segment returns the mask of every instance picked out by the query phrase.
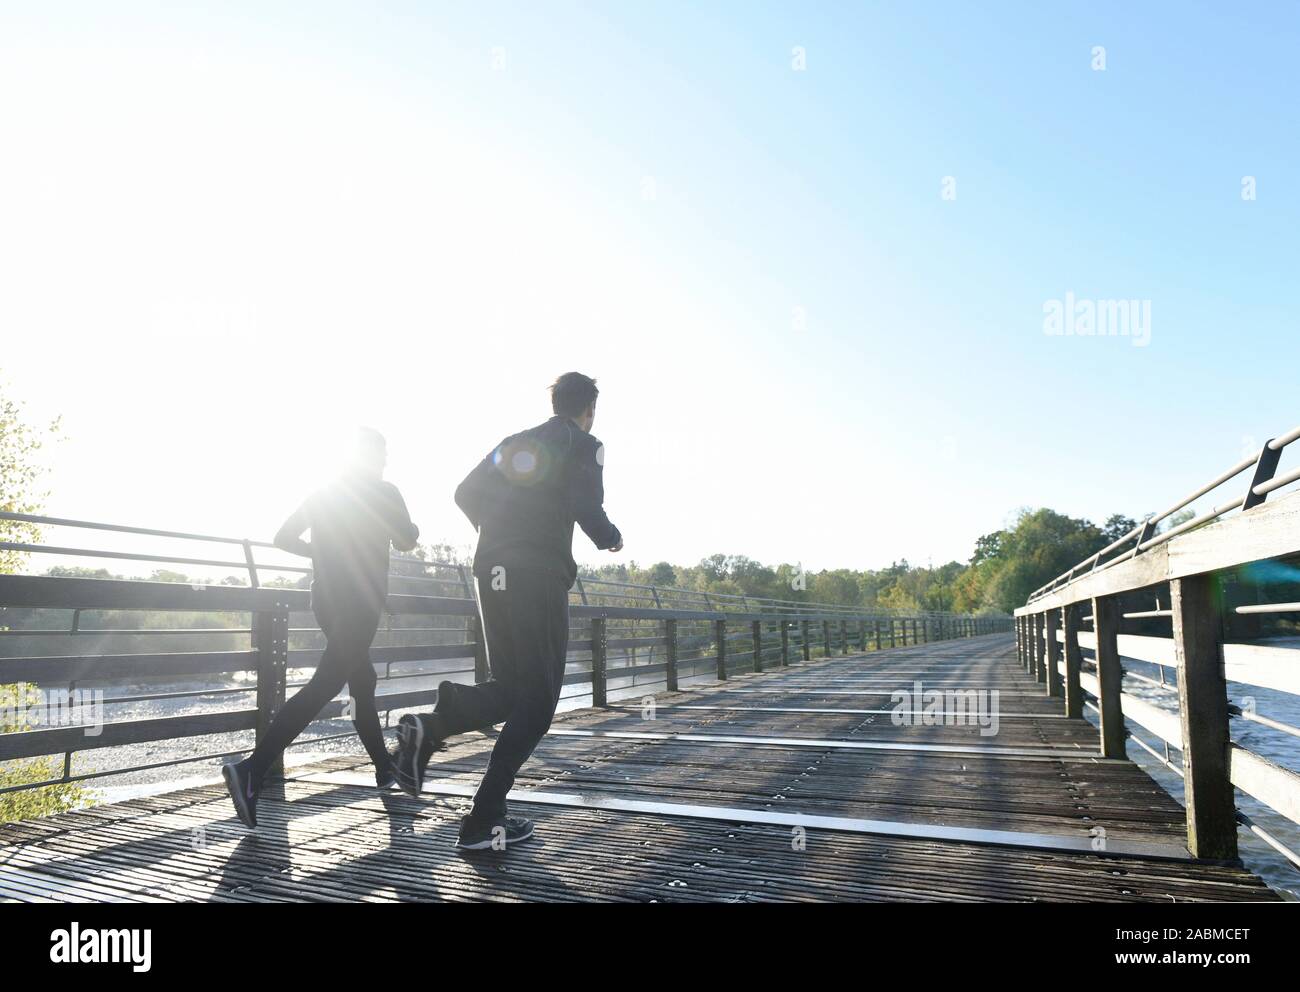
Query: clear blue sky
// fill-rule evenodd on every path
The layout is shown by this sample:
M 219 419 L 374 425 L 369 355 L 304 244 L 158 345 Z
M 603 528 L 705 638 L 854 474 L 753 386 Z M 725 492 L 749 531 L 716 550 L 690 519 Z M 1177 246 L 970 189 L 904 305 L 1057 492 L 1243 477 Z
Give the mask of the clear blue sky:
M 187 4 L 0 4 L 0 124 L 7 136 L 0 170 L 3 372 L 36 413 L 64 413 L 68 439 L 55 453 L 51 512 L 266 536 L 330 449 L 321 439 L 360 420 L 390 434 L 393 470 L 427 536 L 470 541 L 449 497 L 456 481 L 499 436 L 545 418 L 544 381 L 572 367 L 597 375 L 604 392 L 595 432 L 608 444 L 607 501 L 633 559 L 689 561 L 717 550 L 828 568 L 968 557 L 975 539 L 1027 504 L 1094 518 L 1158 509 L 1295 422 L 1300 145 L 1296 97 L 1300 6 L 1287 3 L 417 3 Z M 1072 291 L 1078 298 L 1150 300 L 1151 341 L 1044 335 L 1043 304 Z M 1242 200 L 1242 177 L 1256 177 L 1257 200 Z M 944 176 L 956 180 L 956 200 L 940 197 Z M 1092 69 L 1094 46 L 1105 46 L 1105 71 Z

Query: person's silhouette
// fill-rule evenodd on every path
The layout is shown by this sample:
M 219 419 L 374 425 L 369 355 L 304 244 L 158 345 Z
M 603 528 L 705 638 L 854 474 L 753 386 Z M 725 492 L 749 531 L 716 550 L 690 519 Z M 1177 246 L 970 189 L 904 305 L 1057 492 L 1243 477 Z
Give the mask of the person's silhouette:
M 393 785 L 394 777 L 375 703 L 376 676 L 368 653 L 385 607 L 388 583 L 390 544 L 403 551 L 414 549 L 418 535 L 399 490 L 382 478 L 386 460 L 386 440 L 374 430 L 359 430 L 353 460 L 338 478 L 309 497 L 282 525 L 274 541 L 279 548 L 313 559 L 311 605 L 327 644 L 311 680 L 283 705 L 248 759 L 224 766 L 223 774 L 239 817 L 247 826 L 256 826 L 256 800 L 264 775 L 284 749 L 308 726 L 326 704 L 347 684 L 357 732 L 376 769 L 376 782 L 381 788 Z M 310 528 L 310 544 L 300 536 Z
M 568 593 L 578 573 L 571 551 L 574 523 L 578 523 L 598 548 L 619 552 L 623 538 L 603 511 L 603 446 L 590 434 L 598 391 L 594 380 L 573 371 L 558 378 L 551 388 L 554 416 L 545 423 L 505 439 L 461 483 L 454 498 L 479 533 L 473 566 L 492 679 L 476 686 L 441 682 L 434 712 L 402 717 L 398 728 L 399 748 L 394 760 L 398 785 L 410 795 L 419 795 L 430 756 L 446 737 L 504 722 L 468 816 L 462 822 L 457 846 L 472 849 L 503 846 L 529 838 L 533 828 L 526 819 L 506 816 L 506 797 L 517 773 L 551 725 L 563 682 L 569 633 Z

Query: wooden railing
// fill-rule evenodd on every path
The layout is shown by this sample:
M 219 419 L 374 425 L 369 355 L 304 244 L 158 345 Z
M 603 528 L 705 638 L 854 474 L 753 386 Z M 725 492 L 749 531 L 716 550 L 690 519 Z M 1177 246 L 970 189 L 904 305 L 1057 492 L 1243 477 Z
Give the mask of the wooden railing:
M 305 589 L 265 585 L 202 584 L 11 574 L 0 579 L 0 684 L 21 684 L 43 692 L 75 692 L 91 682 L 108 687 L 145 684 L 145 689 L 105 697 L 106 706 L 165 700 L 203 703 L 198 713 L 107 721 L 96 735 L 81 726 L 46 726 L 0 735 L 0 761 L 62 754 L 63 774 L 4 790 L 36 787 L 219 758 L 247 749 L 240 735 L 261 734 L 290 691 L 289 673 L 312 671 L 320 660 L 322 646 Z M 1011 630 L 1011 618 L 930 613 L 904 614 L 812 603 L 707 595 L 684 590 L 587 580 L 571 592 L 571 633 L 565 697 L 603 706 L 614 696 L 629 696 L 658 688 L 676 690 L 680 681 L 696 677 L 718 678 L 828 656 Z M 488 675 L 477 606 L 461 566 L 397 558 L 388 605 L 389 616 L 370 655 L 382 672 L 377 703 L 382 714 L 434 704 L 437 687 L 408 688 L 416 680 L 483 681 Z M 74 769 L 73 755 L 110 748 L 215 736 L 217 749 L 184 748 L 186 754 L 104 768 Z M 107 629 L 89 621 L 104 611 L 147 612 L 154 626 Z M 150 553 L 141 560 L 229 565 L 229 561 Z M 150 692 L 146 683 L 163 679 L 198 684 L 178 691 Z M 334 700 L 318 719 L 340 718 L 346 701 Z M 81 559 L 94 553 L 80 548 L 66 550 Z M 307 745 L 350 734 L 301 740 Z M 430 587 L 439 594 L 403 591 Z
M 1248 721 L 1279 734 L 1300 737 L 1300 729 L 1229 699 L 1229 681 L 1291 694 L 1300 693 L 1300 650 L 1283 637 L 1262 638 L 1259 617 L 1300 614 L 1300 604 L 1274 598 L 1300 580 L 1293 558 L 1300 554 L 1300 491 L 1267 501 L 1263 497 L 1300 477 L 1295 471 L 1276 477 L 1277 452 L 1300 436 L 1300 429 L 1268 443 L 1258 460 L 1248 460 L 1175 506 L 1177 510 L 1255 465 L 1248 494 L 1156 535 L 1151 521 L 1168 518 L 1172 511 L 1148 519 L 1130 536 L 1078 565 L 1037 592 L 1016 613 L 1017 650 L 1022 663 L 1071 716 L 1080 716 L 1086 706 L 1098 713 L 1100 748 L 1104 756 L 1123 757 L 1129 738 L 1184 779 L 1188 848 L 1197 857 L 1232 860 L 1238 857 L 1237 824 L 1245 825 L 1300 868 L 1297 854 L 1236 807 L 1235 787 L 1287 819 L 1300 824 L 1300 774 L 1241 746 L 1232 736 L 1232 720 Z M 1124 678 L 1163 687 L 1176 713 L 1125 691 Z M 1125 658 L 1154 665 L 1160 679 L 1145 677 L 1124 664 Z M 1130 724 L 1157 739 L 1155 748 L 1131 731 Z M 1281 581 L 1255 581 L 1252 572 L 1283 576 Z

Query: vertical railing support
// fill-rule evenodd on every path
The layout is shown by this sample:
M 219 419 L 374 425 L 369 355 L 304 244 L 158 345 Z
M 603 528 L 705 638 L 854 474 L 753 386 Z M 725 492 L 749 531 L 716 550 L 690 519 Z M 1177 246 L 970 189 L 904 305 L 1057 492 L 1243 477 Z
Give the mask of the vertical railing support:
M 879 619 L 873 620 L 874 647 L 876 651 L 882 650 L 882 638 L 881 623 Z
M 810 622 L 806 619 L 801 621 L 801 635 L 803 660 L 807 662 L 811 660 L 810 631 Z
M 726 681 L 727 675 L 726 652 L 726 619 L 717 619 L 715 623 L 717 646 L 717 679 Z
M 488 681 L 490 677 L 490 672 L 483 628 L 480 617 L 472 616 L 467 625 L 467 635 L 472 646 L 474 666 L 474 679 L 476 684 Z
M 824 619 L 822 623 L 823 641 L 823 657 L 830 657 L 832 652 L 832 645 L 830 629 L 830 622 Z
M 257 676 L 256 697 L 257 720 L 255 734 L 257 743 L 262 741 L 271 722 L 285 702 L 287 674 L 289 615 L 288 603 L 275 600 L 271 610 L 253 612 L 251 628 L 253 649 L 256 655 Z M 267 776 L 274 779 L 283 775 L 283 762 L 280 756 L 267 770 Z
M 607 634 L 606 619 L 600 617 L 591 619 L 591 674 L 593 707 L 605 707 L 607 703 Z
M 1117 600 L 1112 596 L 1093 598 L 1092 605 L 1096 643 L 1095 652 L 1099 685 L 1100 743 L 1103 757 L 1125 758 L 1125 732 L 1121 701 L 1122 683 L 1122 670 L 1117 643 L 1120 617 Z
M 1046 652 L 1045 623 L 1045 614 L 1035 614 L 1033 622 L 1033 635 L 1035 646 L 1035 680 L 1039 683 L 1046 685 L 1047 679 Z
M 849 652 L 849 648 L 847 630 L 847 621 L 841 619 L 840 624 L 840 640 L 841 654 L 846 656 Z
M 1080 627 L 1080 604 L 1072 604 L 1062 608 L 1062 628 L 1064 640 L 1065 678 L 1065 715 L 1070 718 L 1081 718 L 1083 713 L 1083 698 L 1080 679 L 1081 667 L 1081 654 L 1078 638 Z
M 672 617 L 665 620 L 666 656 L 666 687 L 668 692 L 678 692 L 678 621 Z
M 762 622 L 757 620 L 752 622 L 753 660 L 753 672 L 762 672 L 763 668 L 762 663 Z
M 1045 654 L 1047 693 L 1049 697 L 1059 697 L 1062 693 L 1062 685 L 1060 667 L 1060 644 L 1057 638 L 1059 615 L 1057 610 L 1047 610 L 1044 615 L 1044 635 L 1046 647 Z
M 790 655 L 789 632 L 790 621 L 783 618 L 780 621 L 781 653 L 781 666 L 787 666 L 790 664 Z
M 1188 849 L 1194 857 L 1234 861 L 1238 856 L 1234 795 L 1229 776 L 1229 717 L 1227 691 L 1222 660 L 1222 624 L 1215 577 L 1206 574 L 1171 580 L 1172 628 L 1178 677 Z

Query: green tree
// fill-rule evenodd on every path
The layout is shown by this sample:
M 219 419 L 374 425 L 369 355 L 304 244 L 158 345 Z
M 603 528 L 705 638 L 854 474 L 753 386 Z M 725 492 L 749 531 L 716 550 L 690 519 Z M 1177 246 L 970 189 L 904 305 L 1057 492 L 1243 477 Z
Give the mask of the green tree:
M 41 487 L 41 470 L 38 454 L 47 438 L 58 433 L 58 421 L 43 429 L 25 421 L 21 405 L 0 392 L 0 510 L 10 513 L 32 515 L 40 514 L 46 493 Z M 78 785 L 64 784 L 15 792 L 3 792 L 10 787 L 61 778 L 61 763 L 54 757 L 0 762 L 0 823 L 68 810 L 85 801 L 89 794 Z M 19 733 L 32 729 L 27 713 L 31 707 L 39 704 L 40 695 L 27 685 L 0 685 L 0 733 Z M 34 544 L 40 540 L 40 527 L 33 522 L 0 518 L 0 540 L 10 543 Z M 0 573 L 9 574 L 19 570 L 27 556 L 22 551 L 0 550 Z

